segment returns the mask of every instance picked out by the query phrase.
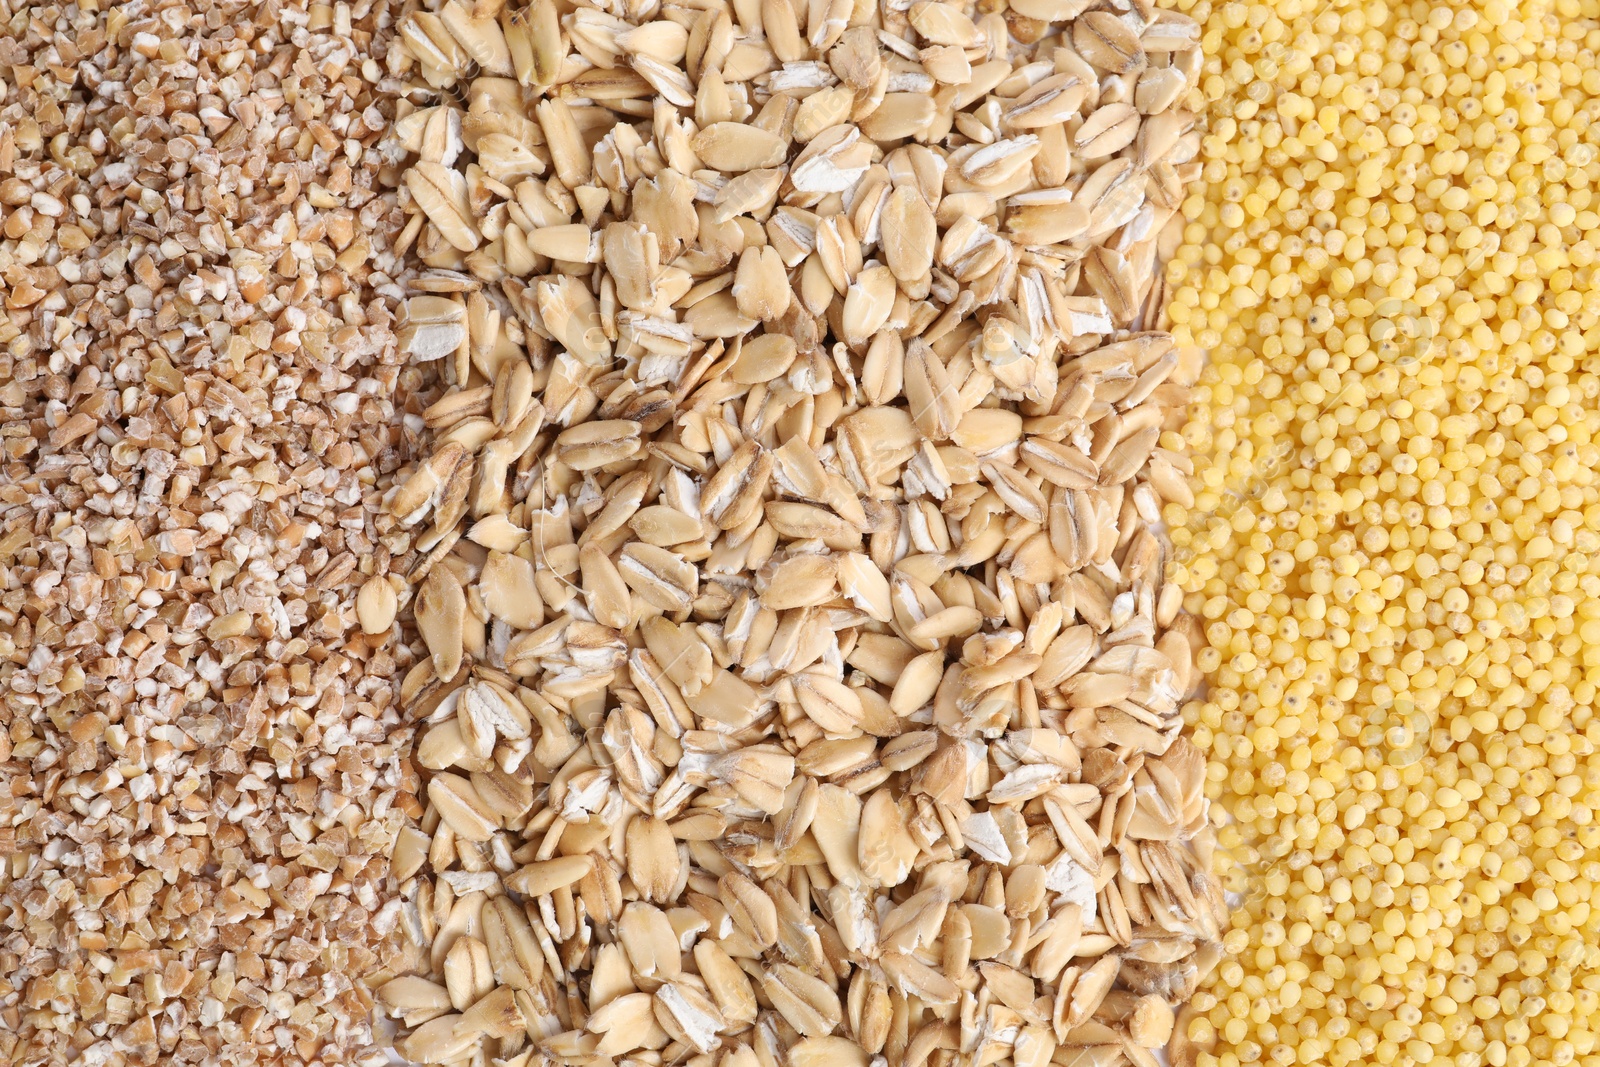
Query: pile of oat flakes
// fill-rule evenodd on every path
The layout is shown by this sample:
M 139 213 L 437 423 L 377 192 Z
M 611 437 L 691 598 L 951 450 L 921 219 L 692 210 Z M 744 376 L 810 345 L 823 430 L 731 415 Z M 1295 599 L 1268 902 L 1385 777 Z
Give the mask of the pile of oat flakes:
M 61 7 L 7 9 L 0 43 L 0 179 L 7 295 L 0 573 L 5 781 L 0 804 L 0 1052 L 14 1063 L 336 1062 L 383 1052 L 369 1009 L 399 1020 L 398 1054 L 418 1063 L 850 1064 L 975 1062 L 1100 1067 L 1190 1058 L 1177 1013 L 1221 951 L 1201 755 L 1179 735 L 1198 634 L 1166 580 L 1160 505 L 1189 495 L 1179 427 L 1197 362 L 1164 332 L 1165 274 L 1197 156 L 1199 26 L 1133 0 L 588 2 Z

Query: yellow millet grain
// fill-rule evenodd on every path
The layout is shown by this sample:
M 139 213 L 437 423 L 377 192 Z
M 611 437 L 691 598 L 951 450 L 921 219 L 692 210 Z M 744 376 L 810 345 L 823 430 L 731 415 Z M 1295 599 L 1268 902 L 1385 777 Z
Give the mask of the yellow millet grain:
M 1172 275 L 1175 332 L 1212 354 L 1184 434 L 1199 477 L 1193 507 L 1168 506 L 1180 581 L 1208 641 L 1199 658 L 1211 688 L 1185 715 L 1204 749 L 1224 843 L 1242 863 L 1226 957 L 1184 1024 L 1205 1065 L 1274 1064 L 1600 1067 L 1600 910 L 1590 906 L 1600 880 L 1600 720 L 1593 712 L 1600 672 L 1600 285 L 1600 203 L 1600 0 L 1392 4 L 1295 1 L 1213 4 L 1176 2 L 1206 26 L 1204 177 Z

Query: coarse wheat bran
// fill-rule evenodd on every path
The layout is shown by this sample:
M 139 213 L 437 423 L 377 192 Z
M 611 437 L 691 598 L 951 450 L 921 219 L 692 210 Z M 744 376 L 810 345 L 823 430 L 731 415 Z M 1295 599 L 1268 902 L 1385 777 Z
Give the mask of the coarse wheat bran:
M 370 998 L 358 978 L 398 958 L 395 915 L 382 912 L 389 853 L 416 784 L 406 776 L 393 680 L 412 662 L 373 613 L 392 599 L 369 593 L 357 629 L 357 589 L 387 573 L 389 554 L 374 523 L 382 494 L 414 443 L 400 423 L 425 379 L 404 366 L 392 330 L 397 202 L 377 146 L 391 115 L 380 89 L 388 4 L 150 2 L 21 5 L 0 0 L 0 269 L 6 301 L 0 332 L 0 1050 L 9 1065 L 346 1062 L 370 1044 Z

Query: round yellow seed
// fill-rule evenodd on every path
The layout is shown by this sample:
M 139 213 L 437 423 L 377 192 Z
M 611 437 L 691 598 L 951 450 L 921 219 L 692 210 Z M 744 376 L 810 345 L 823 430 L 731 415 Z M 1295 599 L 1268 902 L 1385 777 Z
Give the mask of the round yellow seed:
M 1242 891 L 1219 965 L 1189 1027 L 1205 1067 L 1275 1064 L 1600 1067 L 1600 865 L 1600 719 L 1593 714 L 1600 674 L 1600 141 L 1600 0 L 1466 0 L 1462 3 L 1292 0 L 1172 1 L 1202 22 L 1207 130 L 1199 145 L 1203 190 L 1184 202 L 1184 242 L 1169 268 L 1173 333 L 1211 355 L 1180 437 L 1196 457 L 1195 502 L 1165 512 L 1183 563 L 1172 571 L 1206 642 L 1195 659 L 1211 685 L 1184 715 L 1212 760 L 1206 778 L 1226 862 L 1247 865 L 1220 873 Z

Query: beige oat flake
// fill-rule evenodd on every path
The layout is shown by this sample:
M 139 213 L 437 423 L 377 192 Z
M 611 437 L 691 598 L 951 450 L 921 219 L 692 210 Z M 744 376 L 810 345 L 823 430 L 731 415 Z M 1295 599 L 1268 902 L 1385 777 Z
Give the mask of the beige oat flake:
M 969 1055 L 974 1062 L 1136 1064 L 1178 1034 L 1174 1014 L 1219 959 L 1224 906 L 1213 878 L 1202 763 L 1180 730 L 1199 634 L 1165 581 L 1160 507 L 1186 494 L 1186 460 L 1172 449 L 1194 375 L 1165 330 L 1163 258 L 1177 242 L 1184 184 L 1197 179 L 1198 26 L 1138 4 L 1029 1 L 1005 13 L 958 0 L 875 5 L 785 0 L 670 7 L 510 2 L 492 13 L 456 1 L 405 15 L 389 64 L 428 119 L 400 118 L 415 253 L 433 273 L 408 297 L 408 353 L 440 369 L 447 390 L 418 414 L 428 452 L 390 502 L 412 542 L 399 595 L 429 653 L 407 682 L 427 800 L 417 832 L 397 850 L 419 966 L 379 1002 L 409 1028 L 409 1053 L 516 1065 L 737 1061 L 912 1066 Z

